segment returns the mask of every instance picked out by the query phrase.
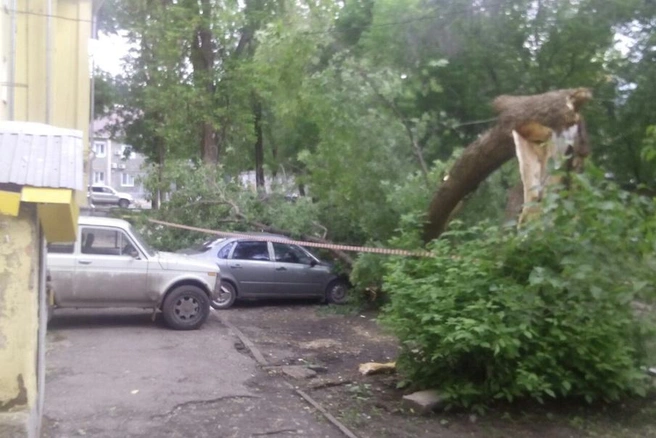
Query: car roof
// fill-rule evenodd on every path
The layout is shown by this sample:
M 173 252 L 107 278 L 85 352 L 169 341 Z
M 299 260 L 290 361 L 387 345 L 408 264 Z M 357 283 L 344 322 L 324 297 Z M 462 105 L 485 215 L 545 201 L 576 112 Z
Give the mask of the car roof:
M 85 225 L 108 226 L 116 226 L 124 228 L 129 228 L 130 226 L 129 222 L 121 219 L 104 217 L 94 216 L 79 216 L 78 221 L 78 225 Z
M 244 232 L 245 235 L 241 236 L 229 236 L 226 240 L 230 239 L 231 240 L 248 240 L 253 237 L 258 238 L 271 238 L 283 240 L 291 240 L 289 237 L 277 234 L 268 233 L 260 232 Z M 216 241 L 223 238 L 218 238 L 213 240 Z

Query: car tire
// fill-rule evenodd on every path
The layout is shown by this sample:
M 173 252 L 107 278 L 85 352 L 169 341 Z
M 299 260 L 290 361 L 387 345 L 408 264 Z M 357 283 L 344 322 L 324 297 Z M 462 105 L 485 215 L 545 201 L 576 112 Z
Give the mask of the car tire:
M 333 304 L 346 304 L 348 297 L 348 285 L 345 281 L 341 280 L 335 280 L 327 286 L 325 296 L 326 301 Z
M 191 285 L 184 285 L 176 288 L 166 296 L 162 308 L 163 316 L 167 325 L 171 328 L 177 330 L 192 330 L 200 328 L 208 317 L 209 313 L 210 303 L 209 297 L 201 288 Z
M 130 204 L 130 201 L 126 199 L 120 199 L 118 202 L 118 206 L 121 208 L 128 208 Z
M 219 299 L 212 300 L 210 304 L 213 309 L 220 310 L 230 308 L 234 303 L 237 297 L 237 291 L 235 286 L 231 282 L 227 281 L 223 281 L 221 285 L 222 291 L 221 295 Z

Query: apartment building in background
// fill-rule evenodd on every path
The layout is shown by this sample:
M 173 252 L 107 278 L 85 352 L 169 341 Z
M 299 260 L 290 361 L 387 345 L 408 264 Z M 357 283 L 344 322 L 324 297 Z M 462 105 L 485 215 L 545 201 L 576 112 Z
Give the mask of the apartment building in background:
M 109 186 L 120 192 L 131 194 L 135 200 L 136 207 L 149 207 L 148 194 L 145 190 L 141 181 L 145 174 L 143 167 L 145 163 L 145 156 L 131 150 L 130 146 L 112 139 L 107 130 L 109 119 L 106 118 L 94 121 L 94 139 L 91 145 L 91 170 L 90 181 L 93 186 L 97 184 Z

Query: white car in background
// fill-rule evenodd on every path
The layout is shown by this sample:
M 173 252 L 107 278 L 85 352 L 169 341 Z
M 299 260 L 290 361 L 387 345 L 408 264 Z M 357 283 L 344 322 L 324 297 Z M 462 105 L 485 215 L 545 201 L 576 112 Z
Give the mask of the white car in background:
M 117 191 L 111 187 L 99 184 L 95 184 L 90 187 L 89 193 L 91 201 L 94 205 L 116 205 L 122 208 L 127 208 L 134 203 L 134 199 L 131 194 Z
M 174 329 L 187 330 L 199 328 L 206 320 L 209 314 L 211 301 L 219 299 L 221 285 L 220 268 L 211 261 L 197 259 L 177 254 L 154 251 L 128 222 L 113 218 L 80 216 L 78 222 L 78 237 L 74 243 L 48 243 L 47 266 L 50 278 L 49 311 L 60 308 L 144 308 L 162 312 L 167 325 Z

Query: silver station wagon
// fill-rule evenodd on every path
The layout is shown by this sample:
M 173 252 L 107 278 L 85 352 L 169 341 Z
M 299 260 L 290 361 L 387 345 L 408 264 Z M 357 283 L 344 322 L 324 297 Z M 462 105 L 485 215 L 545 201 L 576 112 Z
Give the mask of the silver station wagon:
M 81 216 L 78 221 L 78 239 L 68 244 L 56 243 L 48 244 L 47 264 L 51 279 L 50 309 L 65 308 L 145 308 L 161 311 L 168 326 L 174 329 L 187 330 L 199 328 L 207 319 L 210 309 L 210 302 L 218 298 L 221 283 L 219 267 L 214 263 L 177 254 L 156 251 L 149 246 L 129 223 L 123 220 L 111 218 Z

